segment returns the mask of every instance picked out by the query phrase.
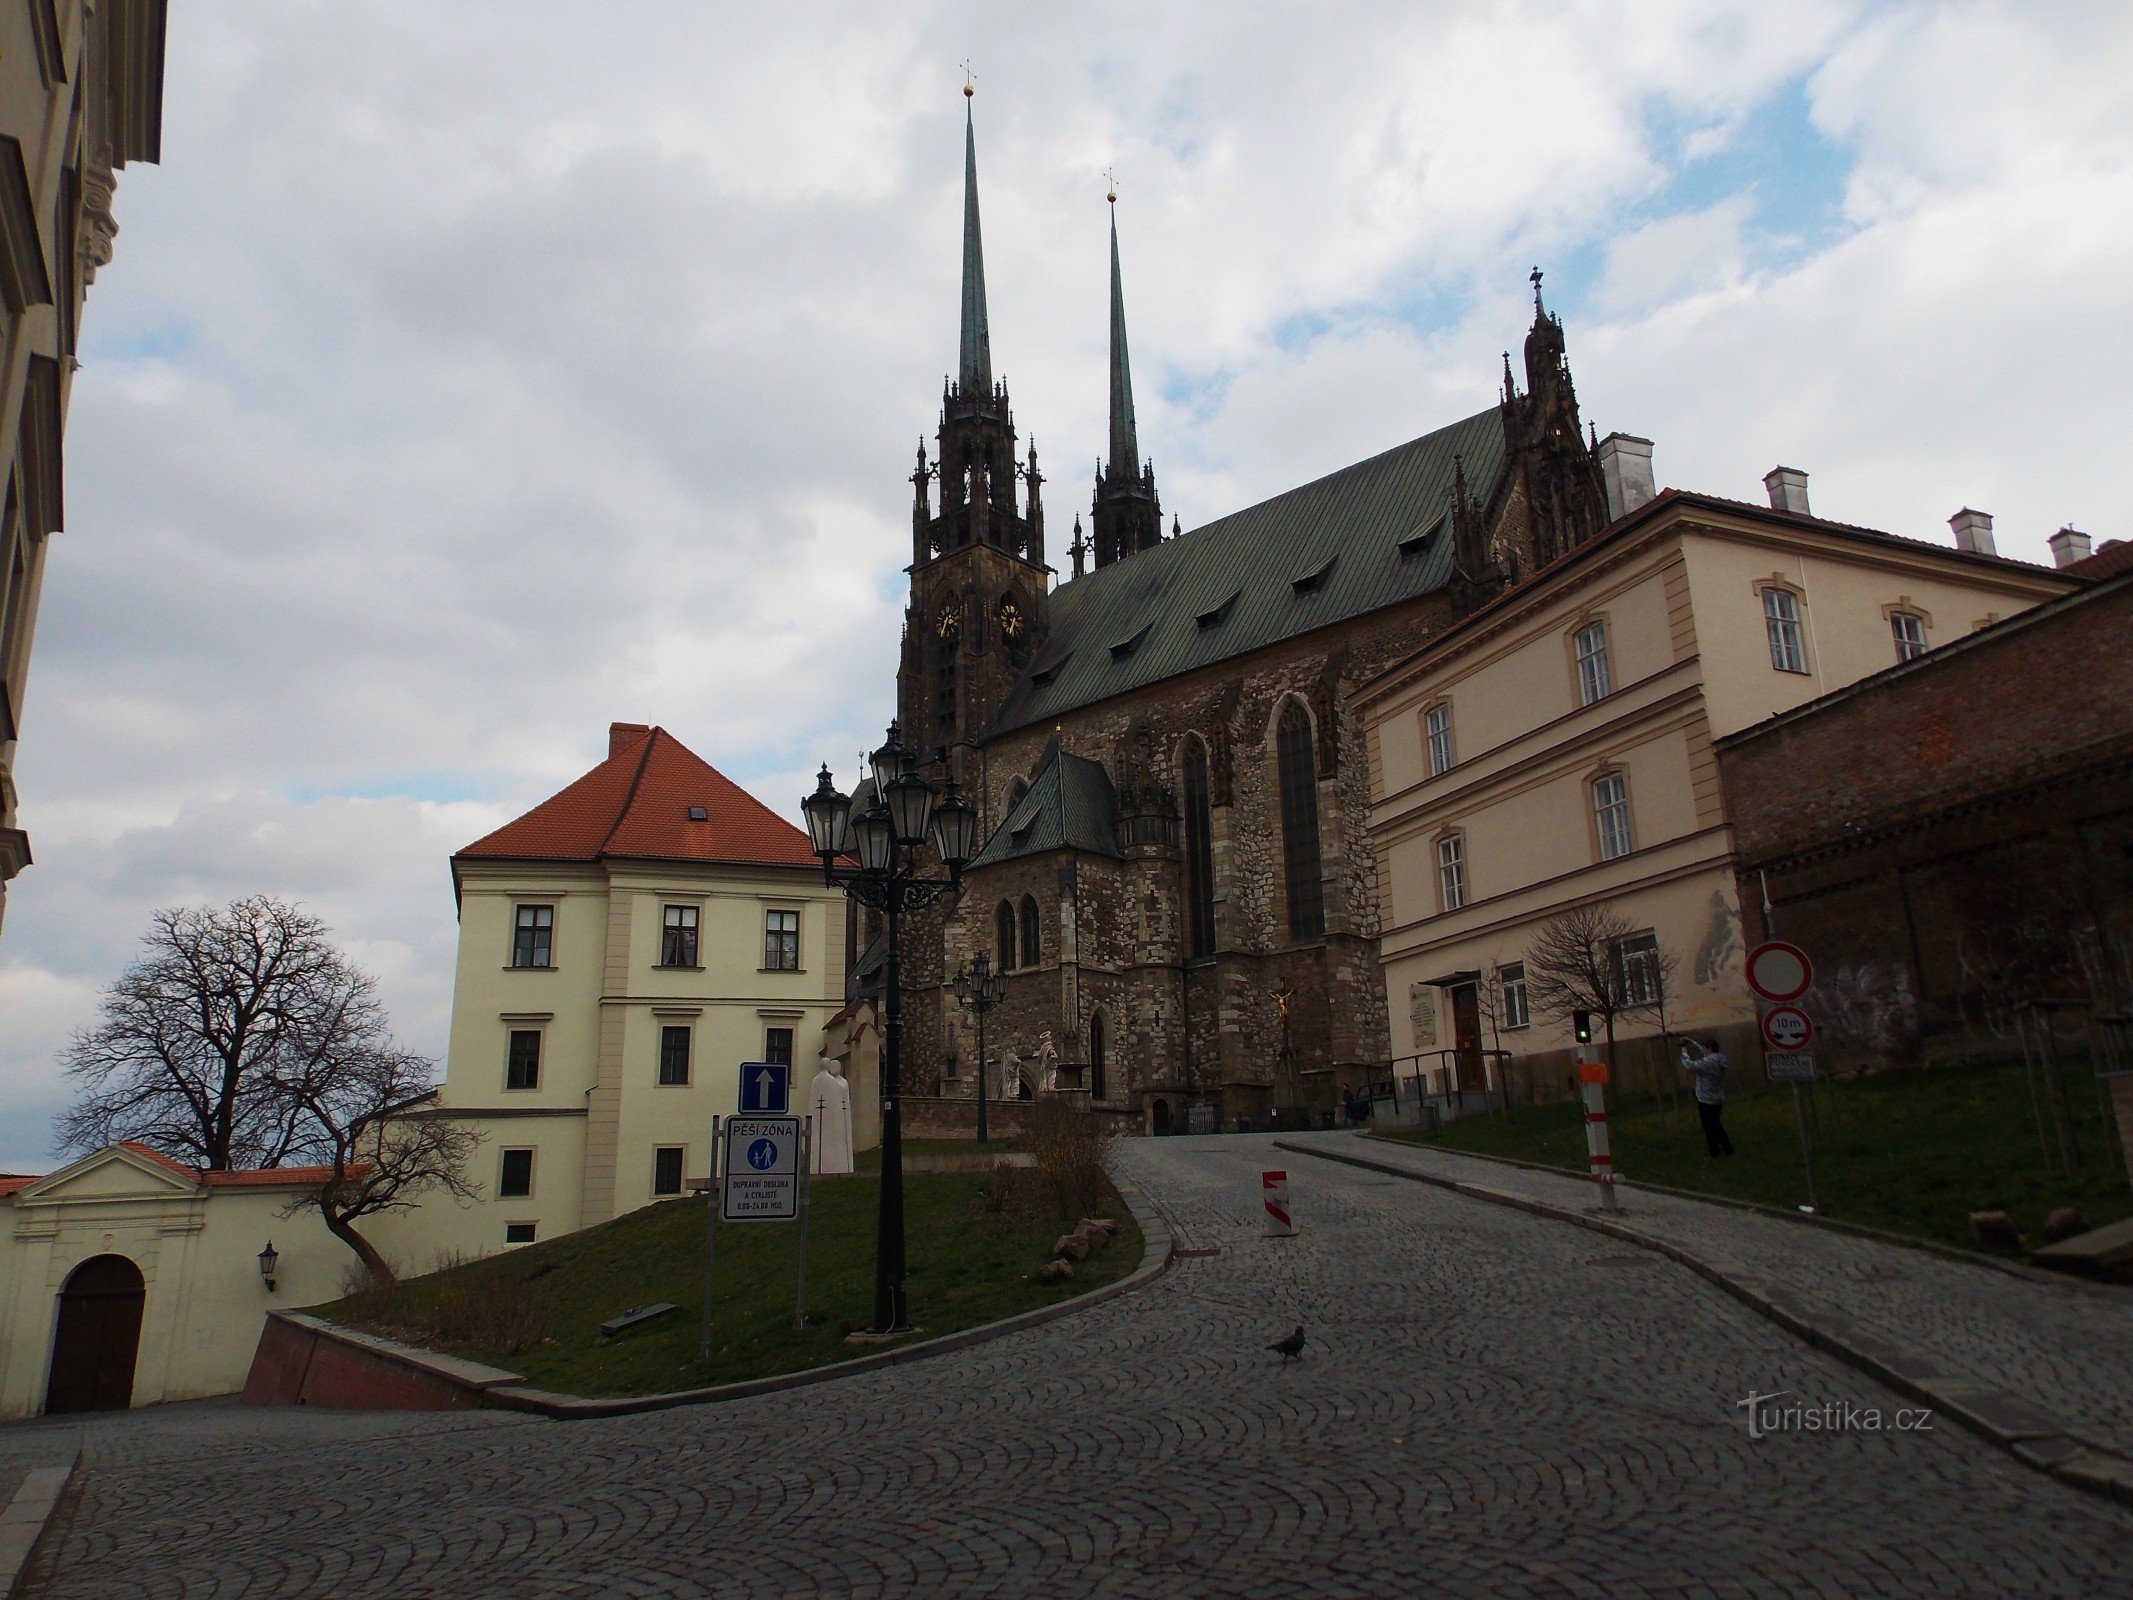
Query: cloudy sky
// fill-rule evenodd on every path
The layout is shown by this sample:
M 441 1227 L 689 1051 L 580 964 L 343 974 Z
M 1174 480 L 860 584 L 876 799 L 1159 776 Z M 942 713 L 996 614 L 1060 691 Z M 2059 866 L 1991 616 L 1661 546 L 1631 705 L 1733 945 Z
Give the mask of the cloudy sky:
M 974 65 L 995 364 L 1051 474 L 1054 525 L 1063 529 L 1103 440 L 1106 267 L 1102 171 L 1115 166 L 1143 446 L 1188 527 L 1481 408 L 1528 321 L 1526 270 L 1543 264 L 1589 418 L 1655 439 L 1660 482 L 1753 499 L 1776 462 L 1807 468 L 1820 513 L 1934 539 L 1965 503 L 1996 513 L 2002 552 L 2042 561 L 2057 526 L 2131 534 L 2123 466 L 2133 319 L 2133 11 L 2119 4 L 1627 3 L 986 7 L 209 0 L 172 8 L 162 164 L 123 175 L 117 256 L 92 289 L 69 430 L 68 523 L 49 566 L 17 775 L 38 864 L 16 882 L 0 947 L 0 1171 L 47 1165 L 59 1054 L 158 907 L 268 891 L 308 903 L 380 979 L 406 1042 L 442 1055 L 456 930 L 446 856 L 597 760 L 609 720 L 657 721 L 789 815 L 823 756 L 846 772 L 891 714 L 912 457 L 954 353 L 965 57 Z

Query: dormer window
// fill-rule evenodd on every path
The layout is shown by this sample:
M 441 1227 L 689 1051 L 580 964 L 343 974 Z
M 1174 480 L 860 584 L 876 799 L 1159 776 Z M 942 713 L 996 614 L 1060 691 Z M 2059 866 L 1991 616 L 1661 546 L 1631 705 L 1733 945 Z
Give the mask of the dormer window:
M 1397 547 L 1399 554 L 1403 559 L 1425 553 L 1450 514 L 1446 511 L 1425 526 L 1419 527 L 1400 540 Z
M 1217 606 L 1196 616 L 1196 624 L 1199 629 L 1206 630 L 1219 626 L 1228 619 L 1241 593 L 1234 592 Z
M 1151 621 L 1128 638 L 1110 645 L 1110 654 L 1114 660 L 1123 659 L 1133 653 L 1143 642 L 1154 626 Z
M 1335 566 L 1338 556 L 1329 557 L 1315 569 L 1292 580 L 1292 591 L 1299 596 L 1314 592 L 1321 588 Z

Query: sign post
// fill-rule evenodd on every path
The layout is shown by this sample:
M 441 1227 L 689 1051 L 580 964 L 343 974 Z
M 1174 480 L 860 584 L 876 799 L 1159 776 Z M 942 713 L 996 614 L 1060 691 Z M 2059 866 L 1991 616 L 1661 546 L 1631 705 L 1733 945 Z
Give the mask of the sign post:
M 701 1361 L 709 1361 L 712 1341 L 714 1268 L 715 1256 L 715 1226 L 719 1205 L 719 1158 L 722 1146 L 719 1136 L 721 1118 L 715 1113 L 712 1118 L 710 1183 L 707 1189 L 706 1258 L 699 1355 Z
M 1805 1049 L 1815 1036 L 1811 1016 L 1795 1003 L 1813 987 L 1813 967 L 1806 953 L 1795 945 L 1773 939 L 1756 946 L 1746 957 L 1745 974 L 1752 992 L 1768 1004 L 1759 1021 L 1765 1048 L 1765 1072 L 1770 1081 L 1791 1083 L 1808 1197 L 1807 1212 L 1818 1212 L 1811 1136 L 1802 1085 L 1814 1081 L 1813 1056 Z
M 1616 1191 L 1604 1096 L 1607 1073 L 1604 1063 L 1579 1060 L 1577 1066 L 1583 1099 L 1591 1176 L 1599 1187 L 1602 1209 L 1612 1212 L 1620 1210 L 1620 1203 Z
M 812 1163 L 811 1158 L 812 1116 L 805 1116 L 801 1122 L 801 1145 L 799 1155 L 800 1190 L 799 1201 L 800 1236 L 798 1262 L 795 1330 L 804 1330 L 808 1325 L 806 1278 L 807 1272 Z

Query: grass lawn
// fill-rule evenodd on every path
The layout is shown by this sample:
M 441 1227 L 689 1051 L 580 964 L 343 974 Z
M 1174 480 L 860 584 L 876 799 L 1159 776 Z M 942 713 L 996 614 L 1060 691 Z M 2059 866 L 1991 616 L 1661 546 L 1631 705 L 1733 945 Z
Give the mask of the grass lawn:
M 2073 1204 L 2096 1226 L 2133 1213 L 2133 1194 L 2106 1138 L 2092 1081 L 2073 1067 L 2067 1071 L 2067 1096 L 2084 1162 L 2070 1176 L 2043 1161 L 2023 1072 L 2018 1065 L 1892 1072 L 1816 1086 L 1815 1177 L 1822 1211 L 1830 1216 L 1973 1249 L 1969 1212 L 2005 1209 L 2032 1245 L 2043 1243 L 2042 1224 L 2052 1208 Z M 1610 1101 L 1610 1136 L 1617 1170 L 1623 1177 L 1790 1208 L 1807 1200 L 1792 1092 L 1759 1088 L 1730 1097 L 1724 1121 L 1739 1153 L 1720 1162 L 1707 1159 L 1694 1106 L 1684 1090 L 1672 1115 L 1644 1094 Z M 1588 1170 L 1581 1107 L 1566 1102 L 1518 1109 L 1511 1124 L 1497 1117 L 1465 1119 L 1432 1134 L 1400 1133 L 1412 1142 Z
M 868 1353 L 844 1342 L 839 1322 L 871 1325 L 878 1179 L 862 1175 L 813 1185 L 808 1272 L 810 1328 L 793 1330 L 798 1223 L 717 1224 L 713 1357 L 697 1359 L 704 1276 L 706 1202 L 700 1198 L 660 1202 L 598 1227 L 403 1282 L 383 1307 L 334 1302 L 316 1313 L 405 1338 L 448 1300 L 526 1307 L 545 1336 L 514 1350 L 431 1336 L 421 1342 L 523 1374 L 534 1386 L 586 1396 L 656 1393 L 804 1369 Z M 1073 1226 L 1056 1215 L 987 1211 L 979 1198 L 986 1173 L 907 1174 L 905 1190 L 909 1301 L 913 1321 L 928 1335 L 951 1332 L 1066 1299 L 1129 1274 L 1142 1258 L 1141 1232 L 1115 1191 L 1102 1211 L 1120 1224 L 1117 1238 L 1076 1267 L 1071 1283 L 1044 1285 L 1035 1276 L 1058 1235 Z M 673 1301 L 679 1310 L 610 1341 L 600 1341 L 597 1325 L 623 1311 L 657 1301 Z

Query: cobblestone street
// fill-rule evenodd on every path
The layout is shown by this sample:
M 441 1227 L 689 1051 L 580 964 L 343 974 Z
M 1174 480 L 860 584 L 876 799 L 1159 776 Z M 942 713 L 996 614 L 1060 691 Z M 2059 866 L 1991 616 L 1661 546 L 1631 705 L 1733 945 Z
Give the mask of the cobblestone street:
M 2133 1516 L 2045 1477 L 1958 1428 L 1749 1436 L 1737 1401 L 1754 1392 L 1892 1416 L 1903 1401 L 1754 1315 L 1680 1265 L 1586 1231 L 1400 1179 L 1274 1151 L 1260 1138 L 1125 1140 L 1118 1163 L 1197 1252 L 1148 1288 L 1037 1329 L 924 1363 L 752 1400 L 571 1424 L 500 1414 L 363 1415 L 196 1405 L 96 1419 L 79 1429 L 83 1461 L 35 1594 L 86 1600 L 142 1596 L 358 1597 L 801 1596 L 1388 1596 L 2133 1596 Z M 1300 1237 L 1261 1239 L 1258 1172 L 1286 1166 Z M 43 1422 L 6 1430 L 9 1459 L 78 1430 Z M 1285 1367 L 1262 1347 L 1301 1320 L 1312 1340 L 1306 1359 Z M 2052 1303 L 2040 1300 L 2034 1347 L 2053 1347 Z

